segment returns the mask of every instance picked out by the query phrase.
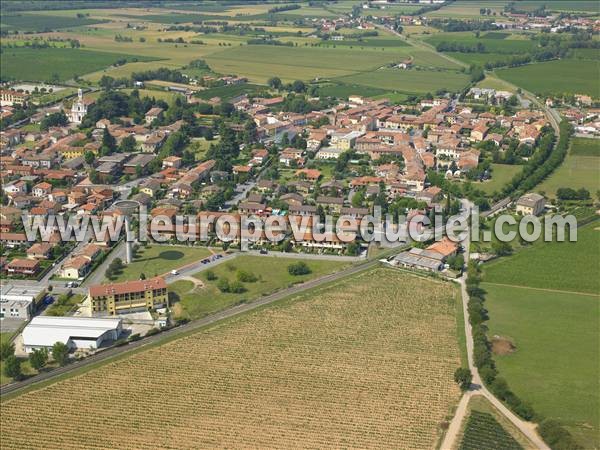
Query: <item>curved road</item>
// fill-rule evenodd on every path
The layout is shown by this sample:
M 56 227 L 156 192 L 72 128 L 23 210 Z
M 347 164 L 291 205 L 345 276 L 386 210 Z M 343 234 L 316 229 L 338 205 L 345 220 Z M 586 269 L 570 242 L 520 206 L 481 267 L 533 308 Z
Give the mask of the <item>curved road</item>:
M 170 338 L 176 337 L 219 321 L 257 308 L 322 285 L 335 281 L 376 266 L 379 261 L 373 260 L 353 266 L 341 271 L 321 277 L 263 297 L 253 302 L 237 305 L 195 321 L 176 327 L 153 336 L 118 347 L 109 348 L 94 355 L 48 372 L 41 373 L 25 380 L 8 384 L 0 387 L 0 396 L 5 396 L 41 382 L 47 381 L 77 369 L 83 368 L 92 364 L 107 360 L 126 353 L 155 344 Z

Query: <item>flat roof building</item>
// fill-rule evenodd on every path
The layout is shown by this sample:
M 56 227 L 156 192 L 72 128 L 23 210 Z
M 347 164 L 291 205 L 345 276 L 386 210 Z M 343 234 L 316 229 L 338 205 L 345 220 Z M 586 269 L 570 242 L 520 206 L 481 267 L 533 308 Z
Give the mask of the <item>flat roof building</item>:
M 38 316 L 33 318 L 23 331 L 23 345 L 26 353 L 31 353 L 34 349 L 50 348 L 57 342 L 62 342 L 71 349 L 98 349 L 104 342 L 117 340 L 122 330 L 122 319 L 105 318 L 66 317 L 44 316 Z

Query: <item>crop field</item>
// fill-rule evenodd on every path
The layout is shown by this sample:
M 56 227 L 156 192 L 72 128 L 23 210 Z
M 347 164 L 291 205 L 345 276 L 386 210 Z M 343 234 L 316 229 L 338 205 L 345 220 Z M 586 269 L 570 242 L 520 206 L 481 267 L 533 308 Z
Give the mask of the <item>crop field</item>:
M 477 411 L 472 411 L 469 415 L 462 439 L 458 448 L 460 450 L 479 450 L 484 448 L 488 449 L 517 450 L 523 449 L 520 444 L 507 433 L 491 414 Z
M 542 2 L 530 0 L 519 1 L 518 7 L 519 9 L 528 10 L 536 10 L 541 4 L 545 5 L 547 11 L 566 11 L 589 12 L 598 12 L 598 4 L 596 1 L 586 0 L 551 0 Z
M 92 25 L 102 23 L 102 20 L 86 18 L 79 18 L 75 16 L 50 16 L 38 14 L 33 14 L 28 13 L 24 14 L 3 14 L 0 20 L 0 27 L 2 30 L 19 31 L 44 31 L 76 27 L 88 25 Z
M 579 138 L 573 138 L 570 149 L 561 166 L 557 169 L 545 180 L 540 184 L 539 189 L 547 193 L 548 196 L 555 197 L 557 189 L 564 187 L 569 187 L 575 189 L 584 188 L 588 190 L 593 198 L 600 187 L 600 152 L 599 154 L 600 141 L 591 139 Z
M 298 79 L 308 80 L 316 78 L 325 78 L 350 74 L 360 71 L 374 70 L 379 67 L 400 58 L 397 52 L 366 49 L 307 47 L 287 47 L 260 45 L 248 45 L 235 47 L 208 55 L 205 59 L 212 69 L 221 73 L 234 73 L 248 77 L 251 81 L 264 83 L 267 79 L 273 76 L 278 76 L 286 81 Z
M 110 66 L 119 60 L 125 59 L 129 61 L 148 61 L 154 59 L 149 57 L 136 56 L 87 50 L 64 48 L 46 48 L 42 49 L 22 48 L 13 48 L 2 52 L 0 59 L 2 66 L 2 74 L 4 78 L 35 81 L 48 81 L 55 75 L 59 81 L 63 81 Z
M 173 269 L 176 269 L 210 256 L 212 253 L 207 247 L 194 247 L 158 245 L 151 245 L 147 247 L 140 246 L 133 261 L 115 278 L 116 281 L 137 280 L 142 273 L 148 278 L 166 273 Z
M 319 90 L 318 92 L 319 96 L 325 97 L 329 96 L 341 98 L 347 98 L 351 95 L 360 95 L 366 97 L 372 97 L 384 95 L 389 91 L 383 89 L 354 84 L 336 83 L 327 83 L 329 84 L 319 85 Z
M 440 425 L 460 395 L 451 375 L 460 363 L 454 312 L 457 291 L 446 284 L 386 269 L 376 269 L 276 305 L 227 320 L 196 333 L 38 390 L 2 402 L 3 448 L 63 447 L 159 448 L 205 447 L 371 447 L 375 446 L 419 449 L 435 447 Z M 111 432 L 98 434 L 98 423 Z M 128 412 L 115 415 L 115 410 Z
M 495 70 L 498 76 L 520 87 L 540 95 L 565 93 L 578 94 L 585 94 L 595 97 L 599 97 L 598 78 L 600 67 L 599 61 L 563 59 L 554 61 L 531 64 L 518 67 Z
M 410 69 L 412 70 L 390 69 L 383 69 L 368 73 L 362 73 L 340 78 L 337 80 L 344 83 L 348 83 L 362 85 L 369 87 L 379 88 L 406 93 L 421 93 L 434 92 L 440 89 L 445 89 L 449 91 L 457 91 L 463 88 L 467 85 L 469 79 L 467 75 L 458 72 L 450 71 L 433 71 Z
M 497 53 L 472 53 L 450 52 L 445 52 L 443 53 L 465 63 L 471 66 L 471 64 L 483 67 L 486 63 L 491 62 L 504 61 L 510 59 L 511 55 L 507 54 Z
M 510 35 L 507 33 L 492 33 L 484 34 L 477 38 L 473 32 L 453 32 L 451 33 L 438 33 L 423 39 L 428 43 L 434 46 L 445 42 L 469 45 L 475 45 L 479 43 L 483 44 L 487 52 L 510 54 L 523 53 L 534 49 L 537 42 L 524 38 L 519 35 Z M 500 39 L 497 37 L 504 34 L 508 35 Z
M 571 144 L 570 153 L 576 156 L 589 156 L 600 157 L 600 140 L 594 139 L 584 138 L 580 138 L 576 137 L 571 140 Z
M 175 285 L 175 291 L 179 297 L 179 301 L 172 304 L 177 317 L 197 318 L 202 317 L 231 305 L 246 301 L 250 301 L 281 289 L 343 269 L 348 263 L 333 261 L 311 260 L 306 262 L 311 271 L 309 274 L 295 276 L 288 273 L 288 266 L 301 260 L 293 258 L 284 258 L 244 255 L 223 263 L 209 270 L 217 277 L 213 280 L 208 280 L 208 271 L 199 272 L 195 276 L 199 284 L 195 286 L 186 280 L 185 285 Z M 221 292 L 217 286 L 221 280 L 226 280 L 230 283 L 238 280 L 240 270 L 255 276 L 257 281 L 243 282 L 243 291 L 238 293 L 228 292 Z
M 501 376 L 506 379 L 510 387 L 519 397 L 533 406 L 535 410 L 544 416 L 562 421 L 585 448 L 597 448 L 600 444 L 598 437 L 600 398 L 599 385 L 600 349 L 598 340 L 600 309 L 600 297 L 558 291 L 552 292 L 521 287 L 483 283 L 482 287 L 486 290 L 486 307 L 490 313 L 489 336 L 500 336 L 510 340 L 516 348 L 513 353 L 494 356 Z M 596 265 L 588 268 L 586 274 L 590 278 L 597 276 L 598 259 Z M 542 266 L 545 260 L 541 254 L 536 266 Z M 529 273 L 541 269 L 531 266 Z
M 457 1 L 443 7 L 438 10 L 427 13 L 426 16 L 434 18 L 440 17 L 459 18 L 480 18 L 480 8 L 483 7 L 489 8 L 498 15 L 503 11 L 504 6 L 508 4 L 509 0 L 503 1 L 499 1 L 495 0 L 483 2 L 475 2 L 467 0 Z
M 591 275 L 590 270 L 597 268 L 599 263 L 600 229 L 597 224 L 593 223 L 578 229 L 577 242 L 538 242 L 508 258 L 501 258 L 486 265 L 485 272 L 485 281 L 492 283 L 502 283 L 511 285 L 554 290 L 587 293 L 600 295 L 600 278 Z

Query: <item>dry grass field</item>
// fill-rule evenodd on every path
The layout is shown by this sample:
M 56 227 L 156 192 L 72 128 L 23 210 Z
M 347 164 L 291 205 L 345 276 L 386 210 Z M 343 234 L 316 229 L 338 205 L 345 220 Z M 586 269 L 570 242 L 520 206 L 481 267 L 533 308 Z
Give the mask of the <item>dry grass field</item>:
M 375 269 L 304 295 L 221 323 L 194 334 L 145 351 L 2 403 L 2 448 L 165 448 L 241 447 L 266 448 L 301 447 L 371 447 L 417 449 L 435 448 L 441 424 L 460 395 L 451 375 L 460 362 L 455 315 L 456 290 L 448 284 L 387 269 Z

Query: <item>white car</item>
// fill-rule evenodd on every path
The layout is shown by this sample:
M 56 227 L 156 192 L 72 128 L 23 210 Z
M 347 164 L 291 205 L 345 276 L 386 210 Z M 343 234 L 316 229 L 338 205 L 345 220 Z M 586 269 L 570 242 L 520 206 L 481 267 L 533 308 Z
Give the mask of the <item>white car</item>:
M 174 269 L 175 270 L 171 270 L 170 274 L 173 275 L 178 275 L 179 273 L 178 271 Z

